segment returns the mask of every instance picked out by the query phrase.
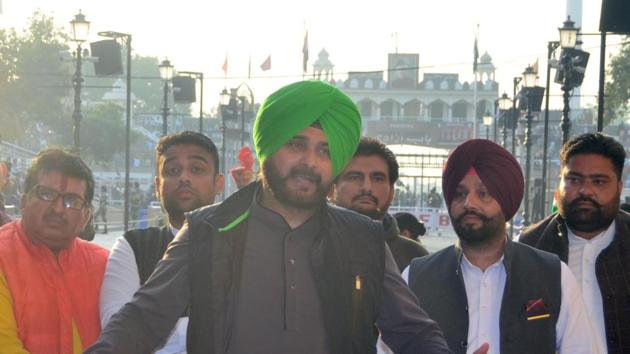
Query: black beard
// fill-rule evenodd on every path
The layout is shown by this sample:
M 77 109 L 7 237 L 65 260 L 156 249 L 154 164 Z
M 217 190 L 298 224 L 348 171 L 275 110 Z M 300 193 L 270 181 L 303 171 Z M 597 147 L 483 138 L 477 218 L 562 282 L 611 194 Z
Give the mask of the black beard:
M 305 166 L 298 166 L 291 169 L 286 177 L 282 177 L 275 166 L 270 159 L 266 159 L 263 164 L 262 169 L 263 174 L 262 178 L 263 186 L 271 191 L 274 196 L 281 204 L 298 209 L 305 210 L 311 210 L 319 206 L 325 202 L 327 194 L 330 189 L 332 182 L 326 186 L 322 184 L 321 177 L 309 168 Z M 302 197 L 291 193 L 288 189 L 287 184 L 288 179 L 297 176 L 306 176 L 312 179 L 317 187 L 314 194 L 309 198 Z
M 582 232 L 592 232 L 604 230 L 609 226 L 616 216 L 619 205 L 618 198 L 617 202 L 609 206 L 604 206 L 598 203 L 594 200 L 588 197 L 575 198 L 571 203 L 566 203 L 564 199 L 559 205 L 559 213 L 564 217 L 567 224 L 572 230 Z M 590 210 L 581 209 L 577 203 L 587 201 L 593 205 L 594 209 Z
M 505 227 L 505 219 L 500 216 L 496 218 L 490 218 L 475 212 L 469 211 L 459 216 L 457 219 L 453 220 L 453 227 L 460 240 L 465 244 L 471 246 L 479 246 L 489 242 L 491 240 Z M 474 215 L 478 217 L 482 220 L 482 226 L 478 229 L 474 229 L 470 226 L 463 224 L 462 219 L 467 215 Z

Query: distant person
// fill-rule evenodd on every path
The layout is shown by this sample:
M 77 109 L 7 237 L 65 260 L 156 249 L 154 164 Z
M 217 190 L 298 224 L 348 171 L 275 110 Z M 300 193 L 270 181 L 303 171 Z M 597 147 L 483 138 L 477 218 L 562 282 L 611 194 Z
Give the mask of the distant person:
M 0 226 L 9 223 L 11 220 L 6 211 L 5 204 L 5 200 L 2 192 L 9 182 L 10 174 L 10 170 L 5 162 L 0 162 Z
M 87 353 L 108 353 L 125 354 L 148 353 L 161 345 L 183 313 L 189 312 L 187 347 L 189 353 L 267 354 L 324 353 L 357 354 L 374 353 L 378 332 L 391 348 L 402 354 L 428 353 L 450 353 L 436 324 L 426 316 L 402 279 L 384 240 L 382 225 L 354 212 L 325 203 L 334 179 L 351 159 L 359 140 L 362 120 L 354 102 L 337 87 L 318 80 L 307 80 L 288 85 L 271 94 L 261 105 L 254 124 L 253 139 L 262 171 L 260 179 L 240 189 L 222 202 L 187 214 L 185 223 L 148 280 L 110 321 L 97 342 Z
M 224 178 L 219 172 L 219 161 L 217 149 L 214 143 L 206 136 L 195 132 L 186 131 L 176 134 L 163 136 L 158 143 L 156 150 L 157 175 L 155 179 L 155 192 L 168 216 L 168 224 L 160 228 L 156 227 L 130 230 L 117 240 L 113 247 L 108 261 L 100 299 L 101 321 L 103 328 L 110 319 L 123 305 L 131 300 L 134 294 L 147 280 L 166 251 L 167 247 L 184 223 L 186 212 L 214 203 L 215 195 L 223 189 Z M 155 353 L 164 354 L 186 352 L 186 333 L 189 317 L 182 315 L 168 341 Z
M 402 237 L 403 236 L 420 243 L 420 237 L 426 235 L 426 229 L 423 222 L 416 217 L 412 214 L 407 212 L 399 212 L 393 215 L 396 220 Z
M 626 157 L 624 146 L 611 137 L 598 133 L 588 133 L 573 138 L 563 145 L 560 152 L 560 181 L 557 191 L 558 212 L 523 231 L 519 241 L 557 255 L 566 263 L 576 276 L 600 344 L 611 353 L 630 353 L 630 215 L 620 210 L 620 199 L 623 189 L 622 174 Z
M 107 188 L 104 184 L 101 188 L 101 191 L 99 199 L 99 205 L 97 210 L 94 216 L 94 220 L 95 230 L 98 231 L 100 226 L 98 219 L 100 218 L 102 223 L 103 229 L 101 232 L 104 234 L 108 234 L 107 214 L 108 204 L 109 206 Z
M 418 243 L 401 236 L 399 230 L 396 219 L 387 213 L 395 194 L 395 185 L 399 175 L 399 167 L 396 157 L 390 149 L 379 140 L 367 137 L 362 137 L 353 157 L 335 180 L 332 192 L 332 201 L 337 205 L 352 210 L 376 220 L 381 221 L 386 231 L 386 240 L 401 273 L 413 258 L 427 255 L 428 251 Z
M 519 163 L 506 149 L 486 139 L 473 139 L 465 142 L 452 151 L 445 164 L 442 176 L 443 194 L 459 243 L 425 257 L 414 259 L 404 274 L 412 291 L 417 295 L 430 317 L 438 322 L 451 349 L 456 353 L 469 353 L 478 348 L 487 348 L 489 353 L 582 354 L 600 353 L 576 280 L 568 267 L 555 256 L 511 240 L 506 234 L 506 221 L 513 217 L 520 205 L 524 191 L 523 177 Z
M 21 206 L 22 219 L 14 221 L 0 228 L 0 353 L 60 354 L 79 354 L 96 340 L 101 330 L 98 305 L 100 289 L 107 259 L 108 251 L 97 245 L 78 239 L 79 232 L 84 228 L 90 217 L 94 186 L 92 172 L 79 157 L 57 149 L 47 149 L 35 156 L 26 176 Z

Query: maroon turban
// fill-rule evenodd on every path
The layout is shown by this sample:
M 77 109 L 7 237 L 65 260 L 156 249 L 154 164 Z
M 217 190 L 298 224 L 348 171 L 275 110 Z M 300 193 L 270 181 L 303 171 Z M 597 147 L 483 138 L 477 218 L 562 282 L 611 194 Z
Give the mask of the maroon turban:
M 486 139 L 471 139 L 460 145 L 450 153 L 443 170 L 442 183 L 444 198 L 449 209 L 457 187 L 472 166 L 490 193 L 501 207 L 506 220 L 511 219 L 519 208 L 524 193 L 524 178 L 519 164 L 512 154 L 502 147 Z

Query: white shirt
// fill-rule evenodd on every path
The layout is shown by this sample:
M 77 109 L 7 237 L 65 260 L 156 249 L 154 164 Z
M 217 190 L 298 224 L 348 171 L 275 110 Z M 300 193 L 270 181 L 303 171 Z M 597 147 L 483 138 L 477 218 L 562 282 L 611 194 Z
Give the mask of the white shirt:
M 500 354 L 500 311 L 506 279 L 506 273 L 502 258 L 482 272 L 479 268 L 471 264 L 466 258 L 462 256 L 461 267 L 465 285 L 469 310 L 468 346 L 467 353 L 472 353 L 486 342 L 490 345 L 488 354 Z M 595 339 L 595 335 L 582 299 L 576 280 L 566 264 L 561 261 L 561 304 L 559 316 L 556 325 L 556 349 L 558 354 L 594 354 L 602 352 Z M 402 273 L 403 279 L 408 282 L 409 276 L 409 266 Z
M 100 295 L 100 309 L 101 325 L 104 328 L 114 314 L 125 304 L 131 300 L 134 294 L 140 287 L 140 279 L 134 252 L 130 245 L 124 237 L 119 237 L 112 248 L 107 263 L 102 287 Z M 186 338 L 188 322 L 188 317 L 182 317 L 178 321 L 170 337 L 165 345 L 159 350 L 154 353 L 158 354 L 186 354 Z M 178 230 L 171 226 L 171 230 L 175 236 Z
M 605 348 L 601 353 L 607 353 L 605 323 L 602 297 L 596 274 L 596 260 L 600 253 L 611 244 L 614 238 L 615 228 L 614 220 L 607 229 L 593 238 L 589 240 L 580 237 L 574 234 L 572 230 L 568 227 L 568 265 L 574 275 L 581 290 L 586 308 L 597 336 L 600 347 Z

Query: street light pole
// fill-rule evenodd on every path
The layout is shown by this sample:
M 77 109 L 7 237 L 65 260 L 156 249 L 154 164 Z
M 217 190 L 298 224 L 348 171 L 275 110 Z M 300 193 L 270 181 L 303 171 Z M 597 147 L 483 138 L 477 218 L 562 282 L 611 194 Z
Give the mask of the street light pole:
M 204 96 L 203 98 L 204 92 L 204 76 L 202 72 L 184 71 L 178 71 L 178 75 L 189 75 L 194 76 L 195 79 L 200 81 L 200 89 L 199 122 L 199 133 L 203 134 L 203 104 Z
M 507 131 L 508 127 L 507 125 L 508 113 L 512 103 L 507 94 L 508 93 L 503 93 L 499 100 L 498 99 L 499 111 L 503 113 L 502 136 L 502 146 L 505 148 L 507 145 Z
M 126 93 L 126 115 L 125 146 L 125 178 L 124 201 L 124 231 L 126 232 L 129 228 L 130 192 L 129 194 L 130 178 L 130 141 L 131 119 L 131 69 L 132 35 L 129 34 L 111 31 L 99 32 L 100 37 L 101 36 L 112 38 L 121 39 L 126 46 L 127 52 Z
M 540 209 L 544 214 L 546 204 L 547 174 L 548 141 L 549 119 L 549 107 L 551 66 L 551 60 L 555 51 L 561 44 L 557 41 L 549 41 L 548 46 L 546 75 L 545 100 L 544 126 L 543 141 L 542 181 L 541 188 Z
M 516 109 L 516 93 L 518 84 L 522 81 L 522 77 L 514 77 L 513 80 L 513 95 L 511 117 L 512 115 L 512 142 L 511 151 L 514 156 L 516 156 L 515 153 L 516 143 L 515 145 L 516 137 L 515 137 L 518 115 Z
M 86 20 L 84 15 L 79 10 L 79 12 L 70 23 L 72 28 L 72 40 L 77 42 L 75 72 L 72 79 L 74 91 L 74 108 L 72 116 L 73 120 L 73 149 L 75 154 L 80 155 L 80 124 L 82 119 L 81 106 L 81 93 L 82 85 L 84 80 L 82 76 L 82 48 L 81 44 L 87 39 L 89 32 L 90 22 Z
M 160 72 L 161 79 L 164 81 L 164 92 L 162 114 L 163 121 L 162 134 L 164 136 L 168 134 L 167 122 L 169 109 L 168 106 L 168 86 L 169 82 L 172 78 L 174 73 L 174 69 L 169 60 L 165 59 L 158 65 Z
M 568 140 L 570 132 L 571 124 L 569 116 L 570 108 L 569 103 L 570 93 L 572 89 L 571 85 L 572 79 L 571 77 L 573 72 L 572 61 L 573 59 L 564 51 L 561 60 L 561 67 L 563 71 L 564 77 L 563 83 L 561 88 L 563 92 L 563 116 L 560 126 L 563 133 L 563 145 Z M 560 47 L 563 49 L 570 49 L 575 48 L 577 41 L 577 37 L 579 29 L 574 26 L 575 22 L 568 16 L 562 27 L 558 28 L 560 37 Z
M 524 142 L 526 149 L 525 183 L 524 204 L 522 227 L 525 227 L 529 225 L 530 217 L 530 190 L 531 168 L 531 136 L 532 114 L 532 104 L 533 98 L 531 92 L 536 83 L 537 74 L 530 65 L 528 66 L 523 73 L 524 86 L 526 98 L 526 124 Z

